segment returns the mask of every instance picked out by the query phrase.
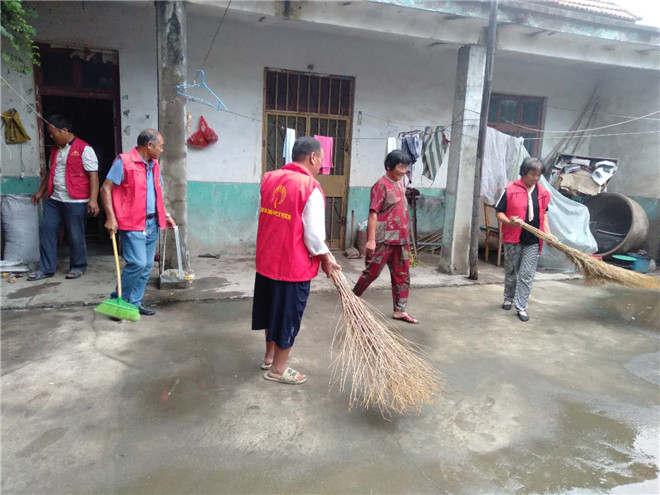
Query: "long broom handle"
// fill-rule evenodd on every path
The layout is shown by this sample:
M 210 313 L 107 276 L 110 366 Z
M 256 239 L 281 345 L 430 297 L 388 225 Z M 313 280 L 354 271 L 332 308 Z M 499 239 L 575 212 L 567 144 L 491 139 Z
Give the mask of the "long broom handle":
M 528 224 L 523 222 L 522 227 L 523 228 L 546 242 L 553 247 L 555 247 L 559 244 L 561 244 L 559 241 L 555 240 L 554 236 L 551 236 L 541 230 L 534 227 Z
M 117 284 L 118 289 L 117 291 L 118 295 L 118 299 L 122 299 L 122 288 L 121 283 L 120 268 L 118 252 L 115 234 L 114 232 L 111 236 L 113 246 L 117 278 L 118 283 Z

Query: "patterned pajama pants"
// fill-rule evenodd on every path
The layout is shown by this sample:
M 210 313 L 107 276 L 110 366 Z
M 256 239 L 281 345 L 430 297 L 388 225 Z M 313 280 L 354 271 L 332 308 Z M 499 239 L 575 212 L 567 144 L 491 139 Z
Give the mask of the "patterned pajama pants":
M 504 267 L 505 273 L 504 296 L 504 300 L 513 302 L 517 311 L 527 310 L 528 302 L 536 271 L 539 255 L 539 244 L 527 245 L 522 245 L 518 243 L 504 243 Z
M 366 258 L 366 267 L 352 291 L 359 297 L 380 274 L 386 263 L 390 271 L 392 288 L 393 306 L 395 312 L 405 312 L 409 293 L 410 276 L 409 275 L 409 245 L 389 245 L 384 244 L 377 244 L 375 251 L 372 256 Z

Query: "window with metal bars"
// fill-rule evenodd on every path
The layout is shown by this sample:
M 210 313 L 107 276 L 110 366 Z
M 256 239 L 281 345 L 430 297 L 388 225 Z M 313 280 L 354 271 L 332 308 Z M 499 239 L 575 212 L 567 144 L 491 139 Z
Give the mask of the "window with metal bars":
M 543 123 L 543 117 L 546 98 L 498 94 L 491 94 L 488 121 L 488 125 L 504 133 L 514 136 L 524 138 L 524 145 L 531 156 L 537 156 L 540 151 Z
M 346 76 L 312 74 L 266 68 L 265 73 L 264 96 L 264 172 L 278 169 L 285 165 L 283 152 L 286 129 L 295 129 L 297 137 L 318 135 L 333 137 L 333 167 L 328 175 L 318 176 L 326 195 L 326 233 L 330 247 L 339 247 L 343 238 L 345 215 L 346 196 L 350 155 L 350 135 L 353 98 L 354 78 Z

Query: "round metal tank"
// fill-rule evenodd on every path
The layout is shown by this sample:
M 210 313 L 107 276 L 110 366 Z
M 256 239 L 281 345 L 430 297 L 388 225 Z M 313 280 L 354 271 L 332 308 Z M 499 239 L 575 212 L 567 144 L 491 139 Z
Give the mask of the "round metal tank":
M 624 195 L 616 193 L 601 193 L 584 202 L 590 213 L 590 230 L 598 245 L 598 250 L 596 254 L 604 257 L 619 253 L 625 253 L 636 250 L 643 245 L 648 234 L 649 222 L 646 213 L 638 203 Z

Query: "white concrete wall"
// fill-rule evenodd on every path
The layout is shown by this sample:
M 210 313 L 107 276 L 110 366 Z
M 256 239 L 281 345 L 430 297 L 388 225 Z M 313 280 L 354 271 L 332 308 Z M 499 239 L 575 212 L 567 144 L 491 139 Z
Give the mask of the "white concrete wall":
M 570 130 L 586 106 L 604 71 L 604 67 L 586 64 L 570 64 L 560 60 L 539 58 L 533 59 L 525 55 L 507 53 L 496 56 L 493 79 L 492 92 L 499 93 L 545 97 L 546 102 L 543 137 L 541 151 L 541 157 L 548 155 L 564 135 L 556 132 Z M 588 153 L 589 141 L 587 137 L 577 149 L 575 153 Z
M 189 149 L 188 176 L 190 180 L 214 182 L 257 183 L 262 177 L 263 67 L 304 71 L 313 63 L 313 72 L 355 76 L 356 80 L 350 185 L 368 187 L 381 175 L 386 137 L 426 125 L 450 124 L 452 110 L 457 47 L 428 45 L 425 41 L 402 38 L 389 40 L 350 31 L 313 31 L 315 25 L 269 18 L 261 22 L 249 15 L 230 12 L 222 26 L 206 64 L 207 82 L 231 110 L 256 120 L 251 120 L 192 103 L 188 105 L 194 131 L 201 114 L 220 136 L 217 143 L 203 150 Z M 152 6 L 149 2 L 125 3 L 40 2 L 37 24 L 39 41 L 115 50 L 119 51 L 122 145 L 125 150 L 134 146 L 139 129 L 157 125 L 156 48 Z M 569 129 L 606 71 L 605 67 L 539 59 L 502 52 L 496 57 L 493 84 L 493 92 L 547 97 L 543 156 L 551 150 L 558 138 L 550 132 Z M 201 65 L 223 9 L 210 9 L 211 14 L 190 8 L 188 22 L 188 61 L 190 78 Z M 23 147 L 23 161 L 27 175 L 38 175 L 37 122 L 35 116 L 6 88 L 2 93 L 2 108 L 16 107 L 34 141 Z M 19 77 L 4 70 L 3 75 L 30 101 L 34 100 L 32 75 Z M 626 93 L 627 72 L 622 72 L 620 84 L 602 82 L 611 96 L 610 107 L 624 106 L 616 95 Z M 421 177 L 421 160 L 416 168 L 414 184 L 424 187 L 445 187 L 446 183 L 446 161 L 434 183 Z M 19 152 L 8 159 L 7 147 L 3 145 L 3 175 L 19 175 L 21 169 Z M 76 29 L 63 29 L 69 19 L 79 19 Z M 577 152 L 590 153 L 589 141 L 585 140 Z M 637 107 L 645 109 L 649 103 L 641 99 Z M 638 82 L 640 89 L 648 86 L 642 77 Z M 391 124 L 370 116 L 391 119 Z
M 608 187 L 608 192 L 618 192 L 623 194 L 651 198 L 660 198 L 660 113 L 624 124 L 619 123 L 660 110 L 660 72 L 639 70 L 612 70 L 603 79 L 601 85 L 599 110 L 594 127 L 612 126 L 593 132 L 604 136 L 591 138 L 590 155 L 619 158 L 619 170 Z
M 258 120 L 263 118 L 263 67 L 304 71 L 312 63 L 314 72 L 354 76 L 356 80 L 350 186 L 370 186 L 382 173 L 386 137 L 428 125 L 446 125 L 451 123 L 457 47 L 430 47 L 418 40 L 406 39 L 387 40 L 358 37 L 345 33 L 316 33 L 300 23 L 275 20 L 258 23 L 230 13 L 223 25 L 205 67 L 207 81 L 231 110 Z M 550 60 L 525 60 L 523 56 L 507 54 L 496 57 L 493 85 L 494 92 L 547 97 L 542 157 L 550 151 L 560 138 L 551 132 L 569 130 L 585 106 L 599 79 L 602 67 L 575 64 L 567 67 L 565 62 Z M 220 136 L 219 143 L 203 150 L 190 150 L 188 157 L 190 180 L 225 182 L 257 182 L 261 179 L 262 123 L 212 110 L 193 103 L 188 106 L 195 127 L 201 113 Z M 218 20 L 189 13 L 189 76 L 201 65 Z M 446 158 L 439 175 L 434 182 L 422 177 L 421 159 L 417 164 L 413 180 L 418 187 L 446 187 Z M 589 151 L 587 138 L 576 151 L 582 153 Z M 478 119 L 479 115 L 465 116 Z
M 37 29 L 37 41 L 41 43 L 51 43 L 64 46 L 86 47 L 119 51 L 121 114 L 121 130 L 122 146 L 124 150 L 133 148 L 140 130 L 149 127 L 157 127 L 156 44 L 153 3 L 148 2 L 121 4 L 110 2 L 40 2 L 36 5 L 39 15 L 34 22 Z M 16 107 L 21 114 L 22 120 L 32 138 L 29 146 L 24 146 L 23 160 L 26 165 L 26 173 L 35 177 L 39 173 L 38 152 L 39 147 L 36 117 L 10 89 L 2 88 L 2 109 Z M 3 75 L 30 103 L 34 104 L 34 75 L 18 76 L 3 69 Z M 20 155 L 11 148 L 12 158 L 6 161 L 8 147 L 3 146 L 3 175 L 19 176 L 20 170 Z
M 312 63 L 316 73 L 352 76 L 356 77 L 350 186 L 370 186 L 382 175 L 386 138 L 423 125 L 441 125 L 450 123 L 457 52 L 445 48 L 421 46 L 419 42 L 375 40 L 337 34 L 315 33 L 301 28 L 301 23 L 277 21 L 260 23 L 238 20 L 230 13 L 223 25 L 205 67 L 207 82 L 230 110 L 259 120 L 263 119 L 263 67 L 303 71 Z M 188 107 L 196 127 L 200 113 L 219 134 L 218 143 L 202 150 L 190 150 L 188 157 L 189 180 L 228 182 L 260 182 L 262 166 L 262 124 L 192 103 Z M 200 67 L 217 24 L 217 20 L 189 13 L 188 65 L 190 77 Z M 415 174 L 415 183 L 428 187 L 432 181 L 421 182 L 421 160 Z M 390 124 L 371 116 L 413 125 Z M 434 186 L 444 188 L 444 180 L 436 180 Z M 365 114 L 358 119 L 358 111 Z
M 2 112 L 14 107 L 19 112 L 21 121 L 31 140 L 21 144 L 5 144 L 4 129 L 2 131 L 2 144 L 0 148 L 1 163 L 0 172 L 3 176 L 20 177 L 39 177 L 40 166 L 39 159 L 39 136 L 38 121 L 34 105 L 35 100 L 34 89 L 34 74 L 21 75 L 3 68 L 2 76 L 11 87 L 0 87 Z

